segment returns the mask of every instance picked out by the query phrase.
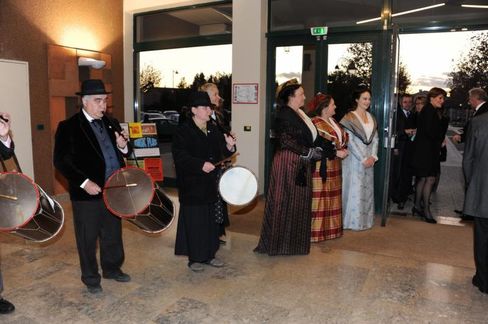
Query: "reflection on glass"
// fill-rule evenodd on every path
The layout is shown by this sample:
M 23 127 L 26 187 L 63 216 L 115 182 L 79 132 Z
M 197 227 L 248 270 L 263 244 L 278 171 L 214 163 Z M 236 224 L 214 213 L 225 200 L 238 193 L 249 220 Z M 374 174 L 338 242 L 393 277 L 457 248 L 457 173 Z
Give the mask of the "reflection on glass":
M 351 95 L 356 88 L 360 85 L 365 85 L 370 87 L 371 83 L 372 69 L 372 43 L 350 43 L 348 44 L 333 44 L 328 46 L 328 70 L 327 93 L 333 96 L 337 107 L 336 113 L 336 117 L 339 121 L 351 105 Z
M 295 78 L 301 83 L 302 81 L 303 52 L 303 46 L 287 46 L 283 47 L 276 47 L 276 68 L 275 72 L 276 80 L 275 78 L 277 84 L 280 84 L 290 79 Z

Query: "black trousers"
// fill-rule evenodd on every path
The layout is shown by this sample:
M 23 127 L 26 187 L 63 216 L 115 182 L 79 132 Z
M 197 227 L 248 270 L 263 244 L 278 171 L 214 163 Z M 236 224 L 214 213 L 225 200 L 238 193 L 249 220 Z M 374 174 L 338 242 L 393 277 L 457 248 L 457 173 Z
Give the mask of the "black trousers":
M 392 173 L 390 185 L 391 185 L 391 197 L 393 202 L 397 203 L 406 202 L 409 196 L 412 192 L 412 186 L 413 172 L 409 164 L 410 156 L 410 150 L 406 149 L 399 150 L 399 155 L 392 155 Z
M 121 226 L 121 219 L 109 212 L 106 207 L 102 199 L 89 201 L 72 201 L 75 233 L 78 252 L 80 260 L 80 265 L 82 274 L 81 279 L 84 284 L 88 286 L 95 286 L 100 284 L 101 277 L 98 271 L 98 265 L 96 257 L 97 241 L 99 241 L 100 251 L 100 261 L 103 274 L 109 276 L 121 272 L 120 268 L 124 260 L 124 255 Z
M 488 218 L 474 217 L 474 256 L 476 269 L 476 273 L 473 279 L 473 283 L 477 285 L 482 292 L 488 293 Z

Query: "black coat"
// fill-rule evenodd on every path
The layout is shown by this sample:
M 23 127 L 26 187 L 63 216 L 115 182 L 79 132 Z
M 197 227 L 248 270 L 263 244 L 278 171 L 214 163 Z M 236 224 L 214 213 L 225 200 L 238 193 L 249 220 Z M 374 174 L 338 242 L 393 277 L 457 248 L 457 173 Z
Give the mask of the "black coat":
M 6 147 L 1 141 L 0 144 L 0 155 L 3 160 L 8 159 L 12 157 L 14 153 L 14 145 L 12 140 L 10 147 L 11 148 Z
M 279 138 L 279 145 L 280 149 L 286 149 L 300 155 L 307 155 L 310 148 L 315 146 L 311 131 L 305 123 L 296 112 L 294 112 L 292 108 L 284 106 L 286 107 L 281 107 L 276 117 L 276 131 Z
M 405 148 L 403 147 L 410 144 L 411 138 L 405 133 L 405 129 L 412 129 L 416 128 L 416 114 L 414 111 L 410 111 L 408 118 L 404 113 L 402 108 L 397 108 L 396 131 L 397 136 L 396 137 L 396 143 L 395 148 L 402 150 Z
M 200 130 L 191 117 L 178 127 L 173 137 L 172 151 L 174 160 L 177 178 L 179 198 L 181 204 L 188 205 L 200 205 L 215 202 L 217 198 L 216 170 L 206 174 L 202 169 L 205 162 L 215 163 L 232 154 L 227 148 L 224 136 L 220 131 L 216 125 L 211 122 L 207 122 L 207 136 Z
M 68 119 L 59 123 L 55 136 L 54 157 L 54 165 L 68 181 L 71 200 L 87 200 L 102 199 L 102 194 L 90 195 L 83 189 L 79 186 L 87 179 L 89 179 L 101 187 L 105 185 L 105 163 L 102 151 L 90 124 L 84 114 L 81 111 Z M 118 158 L 121 167 L 125 166 L 124 157 L 116 145 L 115 133 L 113 127 L 120 130 L 119 122 L 114 119 L 109 120 L 106 116 L 102 118 L 108 132 Z M 124 156 L 128 156 L 131 152 L 129 148 L 129 152 Z
M 444 123 L 440 116 L 438 111 L 428 102 L 417 117 L 417 130 L 414 142 L 414 151 L 412 165 L 415 169 L 415 175 L 422 177 L 429 176 L 435 176 L 440 170 L 440 155 L 441 145 L 445 135 Z

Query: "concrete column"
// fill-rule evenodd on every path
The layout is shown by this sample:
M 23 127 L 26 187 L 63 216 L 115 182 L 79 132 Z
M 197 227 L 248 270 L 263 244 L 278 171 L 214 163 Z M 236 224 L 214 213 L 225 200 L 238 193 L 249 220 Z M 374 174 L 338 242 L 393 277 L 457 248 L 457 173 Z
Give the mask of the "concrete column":
M 232 104 L 232 129 L 237 134 L 238 142 L 237 146 L 240 154 L 237 158 L 237 164 L 247 167 L 255 173 L 259 180 L 259 192 L 262 193 L 264 189 L 265 137 L 265 116 L 266 74 L 266 42 L 265 35 L 267 28 L 267 1 L 259 0 L 234 0 L 233 4 L 232 79 L 232 84 L 258 84 L 258 104 Z M 243 129 L 251 127 L 249 131 Z

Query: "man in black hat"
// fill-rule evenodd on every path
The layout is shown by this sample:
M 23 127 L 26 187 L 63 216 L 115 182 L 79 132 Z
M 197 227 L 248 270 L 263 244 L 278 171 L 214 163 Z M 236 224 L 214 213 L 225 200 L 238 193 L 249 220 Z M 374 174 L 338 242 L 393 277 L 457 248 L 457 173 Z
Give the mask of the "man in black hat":
M 210 99 L 206 92 L 197 92 L 191 95 L 189 116 L 177 129 L 173 138 L 172 150 L 177 177 L 180 206 L 175 247 L 175 254 L 188 256 L 188 266 L 192 271 L 199 272 L 204 270 L 204 264 L 214 267 L 221 267 L 225 264 L 215 256 L 219 248 L 219 225 L 216 221 L 215 206 L 217 199 L 217 188 L 216 183 L 218 167 L 214 164 L 235 152 L 235 136 L 224 134 L 219 130 L 217 126 L 210 122 L 210 116 L 212 112 Z
M 109 212 L 103 201 L 102 192 L 105 182 L 112 173 L 125 165 L 123 157 L 129 155 L 129 148 L 127 144 L 128 134 L 122 130 L 118 122 L 105 116 L 107 105 L 107 92 L 101 80 L 92 79 L 83 81 L 80 94 L 83 107 L 80 112 L 64 121 L 60 122 L 55 136 L 54 159 L 54 166 L 68 179 L 70 196 L 72 203 L 75 233 L 81 268 L 81 280 L 87 286 L 89 293 L 99 293 L 103 290 L 100 284 L 101 279 L 98 269 L 96 255 L 97 239 L 100 246 L 100 260 L 103 277 L 121 282 L 130 282 L 130 276 L 122 272 L 121 267 L 124 260 L 124 254 L 121 230 L 121 220 Z
M 10 130 L 10 125 L 11 117 L 6 113 L 0 112 L 0 156 L 2 160 L 8 159 L 12 157 L 14 153 L 14 145 L 11 139 L 9 134 Z M 7 300 L 1 297 L 1 294 L 3 290 L 3 283 L 2 274 L 0 270 L 0 314 L 7 314 L 13 312 L 15 309 L 14 305 Z M 3 171 L 1 167 L 0 166 L 0 171 Z

